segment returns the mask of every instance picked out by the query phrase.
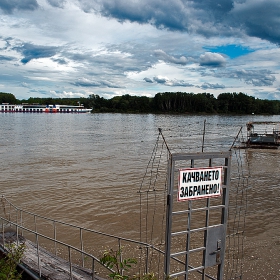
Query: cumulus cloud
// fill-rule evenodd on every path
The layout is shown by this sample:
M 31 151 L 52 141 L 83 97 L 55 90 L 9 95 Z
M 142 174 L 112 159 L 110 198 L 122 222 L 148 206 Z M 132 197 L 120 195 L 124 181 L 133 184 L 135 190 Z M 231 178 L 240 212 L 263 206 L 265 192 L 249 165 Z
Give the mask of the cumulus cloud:
M 81 78 L 72 84 L 79 87 L 100 87 L 117 88 L 121 88 L 121 87 L 112 83 L 108 81 L 96 81 L 85 78 Z
M 146 77 L 142 80 L 144 80 L 148 83 L 153 83 L 153 80 L 149 78 Z
M 242 70 L 237 70 L 231 73 L 230 73 L 229 77 L 239 79 L 245 81 L 245 83 L 254 85 L 255 86 L 271 86 L 276 80 L 275 76 L 273 75 L 272 75 L 271 71 L 265 70 L 250 70 L 240 69 Z
M 154 83 L 161 84 L 166 86 L 177 87 L 175 86 L 184 87 L 193 87 L 193 85 L 189 83 L 184 81 L 185 80 L 180 80 L 174 79 L 172 80 L 166 77 L 158 76 L 156 76 L 152 78 L 154 79 L 146 78 L 148 77 L 144 78 L 145 81 L 149 83 Z
M 215 78 L 224 79 L 237 79 L 244 82 L 249 85 L 252 85 L 256 87 L 268 87 L 273 86 L 273 84 L 277 81 L 275 75 L 272 71 L 264 69 L 256 70 L 258 69 L 249 70 L 251 69 L 235 69 L 237 70 L 232 69 L 232 70 L 221 71 L 217 72 L 212 72 L 212 73 Z M 208 82 L 203 85 L 208 86 Z M 203 75 L 206 76 L 206 73 Z
M 173 80 L 171 81 L 165 85 L 173 86 L 188 87 L 193 87 L 193 85 L 189 83 L 184 81 L 185 80 Z
M 52 58 L 53 61 L 61 65 L 66 65 L 67 63 L 67 61 L 63 58 Z
M 280 91 L 279 88 L 277 92 L 272 91 L 274 92 L 268 92 L 262 93 L 266 95 L 265 99 L 266 97 L 266 99 L 275 100 L 279 100 L 280 98 Z
M 208 89 L 224 89 L 225 87 L 226 86 L 216 83 L 217 84 L 205 83 L 199 87 L 205 90 Z
M 154 55 L 165 62 L 169 63 L 185 65 L 188 63 L 188 59 L 186 57 L 182 56 L 181 56 L 178 58 L 175 57 L 167 54 L 162 50 L 155 50 L 154 53 Z
M 157 76 L 158 77 L 154 77 L 153 80 L 157 83 L 161 84 L 165 84 L 170 81 L 169 80 L 169 79 L 165 77 Z
M 51 95 L 54 96 L 55 96 L 59 98 L 65 98 L 82 97 L 87 97 L 88 95 L 89 94 L 79 92 L 65 91 L 60 92 L 54 91 L 50 91 Z
M 0 9 L 4 12 L 8 14 L 14 13 L 12 12 L 15 10 L 32 10 L 30 11 L 37 9 L 39 6 L 36 0 L 1 0 L 0 3 Z
M 82 79 L 78 79 L 76 82 L 72 83 L 77 86 L 86 87 L 97 87 L 101 86 L 101 83 L 91 80 L 90 80 L 86 78 L 80 78 Z
M 203 53 L 205 54 L 200 55 L 200 66 L 217 67 L 221 67 L 225 66 L 226 61 L 225 57 L 220 54 L 216 53 L 208 52 Z
M 28 83 L 24 82 L 23 83 L 22 81 L 21 86 L 27 88 L 29 87 Z

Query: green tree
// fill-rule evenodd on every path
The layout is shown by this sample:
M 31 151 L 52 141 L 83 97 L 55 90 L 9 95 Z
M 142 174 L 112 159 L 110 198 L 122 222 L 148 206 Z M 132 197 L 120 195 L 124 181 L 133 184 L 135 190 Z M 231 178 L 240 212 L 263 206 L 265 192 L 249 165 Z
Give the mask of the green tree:
M 0 92 L 0 104 L 5 103 L 14 104 L 18 104 L 18 101 L 13 94 L 9 93 Z

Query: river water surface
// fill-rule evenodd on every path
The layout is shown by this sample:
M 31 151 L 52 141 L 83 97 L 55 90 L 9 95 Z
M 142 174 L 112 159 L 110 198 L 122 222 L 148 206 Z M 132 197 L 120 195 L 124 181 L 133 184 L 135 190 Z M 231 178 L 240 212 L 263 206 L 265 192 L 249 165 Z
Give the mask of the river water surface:
M 44 114 L 22 113 L 0 113 L 0 151 L 1 159 L 0 178 L 1 194 L 5 196 L 18 207 L 58 220 L 109 233 L 137 239 L 138 225 L 135 221 L 139 213 L 139 201 L 138 190 L 158 135 L 158 128 L 162 128 L 163 134 L 170 148 L 174 150 L 183 146 L 185 152 L 201 152 L 203 127 L 206 119 L 205 151 L 215 151 L 228 150 L 240 128 L 250 121 L 280 121 L 280 116 L 206 116 L 135 114 Z M 280 150 L 248 150 L 247 155 L 251 177 L 248 192 L 248 207 L 246 221 L 243 279 L 280 279 L 280 228 L 279 207 L 280 197 Z

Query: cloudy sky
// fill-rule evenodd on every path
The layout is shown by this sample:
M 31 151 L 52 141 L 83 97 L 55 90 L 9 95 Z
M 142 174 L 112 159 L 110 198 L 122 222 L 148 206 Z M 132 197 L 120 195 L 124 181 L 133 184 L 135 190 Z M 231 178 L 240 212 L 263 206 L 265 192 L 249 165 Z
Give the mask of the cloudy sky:
M 0 92 L 11 92 L 19 99 L 34 97 L 88 97 L 91 93 L 107 98 L 126 94 L 152 97 L 158 92 L 209 92 L 216 96 L 223 92 L 241 92 L 263 99 L 280 99 L 280 0 L 275 0 L 0 0 Z

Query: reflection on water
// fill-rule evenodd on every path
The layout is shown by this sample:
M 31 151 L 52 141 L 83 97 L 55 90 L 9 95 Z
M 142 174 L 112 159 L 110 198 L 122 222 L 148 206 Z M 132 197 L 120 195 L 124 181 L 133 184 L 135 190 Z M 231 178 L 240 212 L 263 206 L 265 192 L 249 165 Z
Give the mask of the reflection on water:
M 158 127 L 162 128 L 169 147 L 172 151 L 201 152 L 203 126 L 204 120 L 207 119 L 204 151 L 228 150 L 241 126 L 252 120 L 251 116 L 195 116 L 171 115 L 88 114 L 84 115 L 60 114 L 20 114 L 0 114 L 0 120 L 1 192 L 17 206 L 42 215 L 102 231 L 138 239 L 139 235 L 139 227 L 136 221 L 139 219 L 139 197 L 137 193 L 158 134 Z M 248 192 L 248 214 L 246 224 L 244 279 L 280 279 L 279 260 L 280 238 L 279 200 L 280 192 L 279 184 L 280 150 L 248 150 L 247 155 L 251 174 Z M 280 121 L 278 116 L 253 116 L 254 120 Z

